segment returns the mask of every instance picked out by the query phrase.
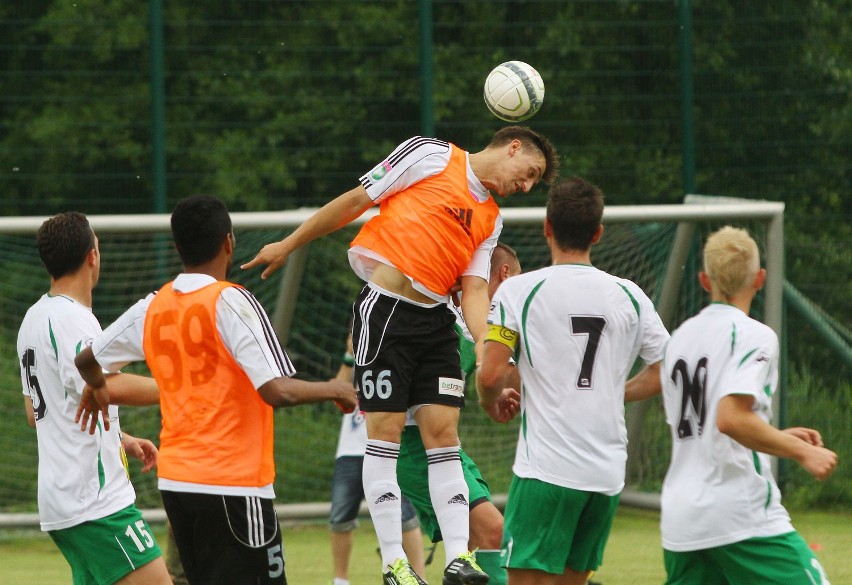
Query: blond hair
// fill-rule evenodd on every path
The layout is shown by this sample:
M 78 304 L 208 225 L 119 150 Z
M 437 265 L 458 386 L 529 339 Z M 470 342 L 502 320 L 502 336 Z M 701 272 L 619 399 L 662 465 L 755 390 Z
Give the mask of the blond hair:
M 728 226 L 724 226 L 709 236 L 704 247 L 704 269 L 713 284 L 724 297 L 730 298 L 747 286 L 754 280 L 760 268 L 760 259 L 758 247 L 755 241 L 746 230 Z

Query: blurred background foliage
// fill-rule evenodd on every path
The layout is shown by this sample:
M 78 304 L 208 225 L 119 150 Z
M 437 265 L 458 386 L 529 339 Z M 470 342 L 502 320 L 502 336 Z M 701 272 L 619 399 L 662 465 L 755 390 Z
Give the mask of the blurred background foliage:
M 435 135 L 475 152 L 502 125 L 482 104 L 482 82 L 490 69 L 504 60 L 524 60 L 538 69 L 547 85 L 543 108 L 528 124 L 550 138 L 560 152 L 564 174 L 579 174 L 602 186 L 610 205 L 679 203 L 686 192 L 683 168 L 684 138 L 678 3 L 670 0 L 298 0 L 171 0 L 162 3 L 165 104 L 165 210 L 186 195 L 204 191 L 224 198 L 232 211 L 277 210 L 320 205 L 352 186 L 399 142 L 423 131 L 422 23 L 431 15 L 427 46 L 434 68 L 431 120 Z M 839 323 L 849 327 L 852 290 L 852 164 L 852 0 L 695 0 L 691 1 L 695 183 L 697 193 L 785 202 L 786 279 Z M 45 215 L 72 208 L 88 213 L 147 213 L 157 210 L 152 139 L 152 7 L 162 0 L 30 0 L 0 5 L 0 215 Z M 829 351 L 806 322 L 789 313 L 788 351 L 795 364 L 793 380 L 821 389 L 823 409 L 839 404 L 848 424 L 849 369 Z M 505 205 L 542 205 L 547 191 L 538 187 L 533 193 L 508 200 Z

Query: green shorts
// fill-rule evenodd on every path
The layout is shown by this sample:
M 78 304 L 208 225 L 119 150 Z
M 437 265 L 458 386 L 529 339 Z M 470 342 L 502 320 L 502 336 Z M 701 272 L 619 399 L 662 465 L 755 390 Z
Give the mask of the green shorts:
M 828 578 L 812 551 L 796 531 L 773 537 L 754 538 L 713 548 L 686 552 L 675 552 L 664 549 L 664 562 L 668 577 L 666 585 L 731 585 L 761 583 L 782 583 L 786 585 L 829 585 Z
M 439 525 L 433 508 L 429 491 L 428 476 L 428 467 L 425 449 L 418 427 L 413 425 L 407 425 L 404 430 L 401 441 L 397 470 L 398 481 L 403 495 L 413 504 L 417 512 L 422 530 L 432 542 L 442 541 Z M 469 490 L 470 510 L 483 501 L 491 501 L 491 493 L 487 483 L 483 478 L 478 468 L 471 458 L 462 450 L 460 450 L 461 463 L 465 480 Z
M 539 570 L 551 574 L 562 574 L 567 567 L 579 572 L 595 570 L 600 566 L 618 503 L 619 497 L 561 487 L 535 479 L 514 476 L 511 484 L 506 505 L 502 549 L 503 566 L 509 569 Z
M 50 531 L 48 533 L 56 544 L 71 567 L 74 585 L 111 585 L 137 569 L 161 556 L 161 550 L 154 539 L 150 528 L 134 504 L 102 519 L 89 521 L 69 528 Z

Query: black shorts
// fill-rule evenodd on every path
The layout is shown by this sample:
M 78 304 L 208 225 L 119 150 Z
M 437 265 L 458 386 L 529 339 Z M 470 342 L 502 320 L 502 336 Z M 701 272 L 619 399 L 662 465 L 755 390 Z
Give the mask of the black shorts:
M 161 497 L 175 537 L 175 541 L 188 582 L 192 585 L 287 585 L 284 568 L 284 554 L 280 527 L 272 499 L 242 496 L 231 496 L 161 491 Z
M 352 336 L 356 363 L 354 371 L 361 409 L 367 412 L 403 412 L 412 406 L 422 404 L 440 404 L 459 407 L 464 405 L 464 390 L 458 349 L 459 339 L 454 327 L 455 317 L 445 303 L 432 307 L 424 307 L 386 295 L 368 284 L 362 289 L 353 307 L 353 329 Z

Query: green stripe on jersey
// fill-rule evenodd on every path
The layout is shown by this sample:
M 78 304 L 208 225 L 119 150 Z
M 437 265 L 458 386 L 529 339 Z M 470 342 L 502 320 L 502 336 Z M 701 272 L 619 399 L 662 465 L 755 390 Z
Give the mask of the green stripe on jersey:
M 741 367 L 757 350 L 757 348 L 755 348 L 746 353 L 746 354 L 740 361 L 737 367 Z
M 732 354 L 733 356 L 736 343 L 736 323 L 732 324 L 731 335 L 731 356 Z
M 101 441 L 101 446 L 99 446 L 97 462 L 98 473 L 99 487 L 99 492 L 104 488 L 105 484 L 105 471 L 103 463 L 101 449 L 102 443 Z M 99 432 L 102 438 L 103 432 L 100 420 L 97 424 Z
M 533 366 L 528 340 L 529 338 L 526 327 L 529 310 L 532 300 L 546 280 L 546 278 L 535 285 L 530 294 L 525 301 L 522 313 L 522 324 L 521 324 L 524 337 L 524 343 L 529 363 Z
M 626 287 L 620 283 L 617 283 L 629 297 L 637 313 L 637 315 L 641 316 L 639 303 Z
M 48 323 L 49 325 L 49 334 L 51 345 L 54 351 L 55 357 L 58 361 L 58 350 L 56 341 L 54 333 L 52 328 L 52 324 L 49 319 Z

